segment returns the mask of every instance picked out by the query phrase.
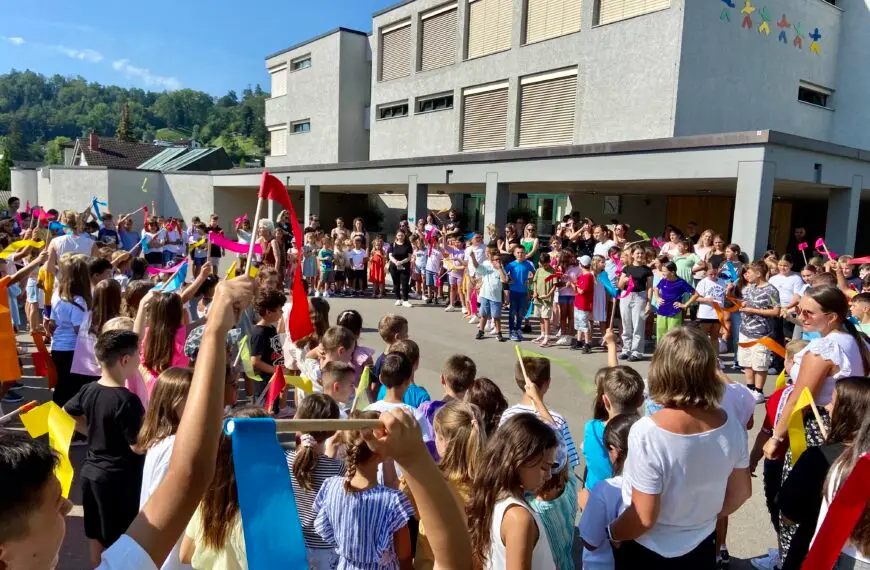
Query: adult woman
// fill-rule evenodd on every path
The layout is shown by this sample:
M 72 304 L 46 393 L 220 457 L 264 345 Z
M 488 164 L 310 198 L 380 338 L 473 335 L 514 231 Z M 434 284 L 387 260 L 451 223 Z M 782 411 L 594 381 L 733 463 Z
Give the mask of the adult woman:
M 673 260 L 674 255 L 679 253 L 679 244 L 683 236 L 679 230 L 671 226 L 666 235 L 669 241 L 662 245 L 660 252 L 662 255 L 666 255 Z
M 64 211 L 61 217 L 61 222 L 71 230 L 71 232 L 53 239 L 48 246 L 49 257 L 46 263 L 46 271 L 55 274 L 60 257 L 67 253 L 88 255 L 93 257 L 97 255 L 98 248 L 94 239 L 89 235 L 81 232 L 81 216 L 76 211 Z M 158 256 L 162 259 L 162 253 Z
M 607 259 L 610 248 L 616 245 L 615 241 L 611 239 L 611 232 L 606 226 L 602 225 L 593 226 L 592 235 L 596 242 L 593 252 L 593 255 L 599 255 Z
M 725 260 L 725 249 L 726 243 L 723 236 L 719 234 L 713 236 L 711 249 L 707 256 L 706 260 L 712 265 L 716 267 L 721 267 Z
M 292 236 L 292 227 L 290 223 L 290 215 L 288 210 L 282 210 L 276 218 L 275 227 L 283 230 L 288 236 Z
M 526 251 L 528 259 L 537 267 L 540 253 L 539 252 L 539 242 L 535 226 L 530 223 L 525 225 L 524 232 L 524 236 L 521 241 L 521 244 Z
M 147 226 L 143 229 L 142 236 L 149 250 L 145 253 L 146 262 L 151 266 L 160 266 L 163 262 L 163 247 L 166 242 L 166 234 L 165 230 L 161 228 L 158 218 L 152 216 L 149 220 Z
M 288 267 L 288 262 L 290 246 L 290 241 L 287 233 L 282 229 L 276 226 L 275 231 L 275 236 L 270 245 L 275 259 L 275 268 L 278 273 L 279 282 L 284 284 Z
M 345 226 L 344 219 L 340 217 L 335 219 L 336 226 L 331 232 L 331 236 L 333 240 L 342 240 L 346 239 L 349 235 L 349 230 Z
M 623 349 L 620 358 L 634 362 L 642 359 L 644 349 L 646 316 L 651 312 L 650 297 L 653 273 L 651 269 L 646 265 L 646 261 L 644 248 L 639 245 L 635 245 L 630 248 L 631 264 L 623 268 L 622 273 L 618 280 L 618 288 L 627 291 L 631 283 L 630 292 L 619 301 L 622 326 Z
M 274 239 L 274 225 L 270 219 L 263 219 L 258 222 L 256 244 L 262 248 L 262 253 L 257 258 L 261 267 L 276 268 L 277 257 L 273 247 Z
M 700 235 L 697 242 L 694 246 L 694 252 L 701 261 L 707 261 L 709 256 L 713 250 L 714 232 L 710 229 L 705 229 Z M 694 272 L 693 276 L 696 282 L 704 278 L 705 274 L 704 268 Z
M 505 227 L 504 238 L 500 237 L 498 240 L 498 248 L 500 253 L 504 255 L 512 255 L 513 246 L 519 243 L 519 241 L 514 224 L 509 223 Z
M 397 299 L 395 305 L 409 308 L 412 306 L 408 301 L 411 264 L 413 257 L 413 251 L 411 246 L 406 241 L 406 235 L 402 230 L 397 233 L 389 255 L 389 269 Z
M 620 247 L 622 250 L 628 242 L 627 234 L 629 226 L 624 223 L 617 223 L 613 228 L 613 240 L 616 246 Z
M 796 355 L 790 374 L 795 381 L 794 386 L 782 407 L 781 419 L 774 428 L 773 434 L 764 448 L 765 456 L 771 459 L 785 457 L 783 481 L 791 471 L 791 449 L 785 449 L 784 441 L 788 433 L 788 423 L 800 395 L 805 387 L 809 390 L 817 406 L 825 430 L 830 429 L 830 417 L 824 407 L 831 402 L 836 382 L 841 378 L 852 376 L 866 376 L 870 370 L 870 350 L 863 336 L 849 319 L 849 303 L 844 293 L 834 286 L 824 285 L 809 288 L 800 299 L 800 318 L 804 332 L 818 332 L 822 337 L 811 340 L 808 346 Z M 813 413 L 806 413 L 808 408 L 802 411 L 808 447 L 817 447 L 824 442 L 820 427 Z M 784 559 L 795 528 L 780 524 L 780 550 Z
M 622 497 L 628 507 L 609 528 L 611 539 L 622 543 L 614 552 L 616 570 L 643 568 L 667 568 L 671 570 L 712 570 L 716 567 L 715 532 L 717 520 L 736 511 L 751 495 L 748 448 L 744 424 L 718 406 L 726 386 L 719 376 L 717 357 L 707 337 L 697 328 L 682 327 L 672 330 L 661 339 L 652 358 L 649 374 L 650 399 L 663 406 L 662 410 L 640 420 L 632 427 L 629 438 L 628 453 L 623 472 Z
M 358 236 L 361 240 L 361 246 L 366 249 L 369 239 L 369 235 L 365 228 L 364 219 L 358 217 L 353 220 L 353 229 L 350 234 L 350 236 L 352 243 Z

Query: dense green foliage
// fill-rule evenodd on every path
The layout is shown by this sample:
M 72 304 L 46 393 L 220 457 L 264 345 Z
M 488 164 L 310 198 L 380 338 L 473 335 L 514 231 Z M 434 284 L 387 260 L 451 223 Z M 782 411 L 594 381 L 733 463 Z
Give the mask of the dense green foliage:
M 13 71 L 0 77 L 0 146 L 6 146 L 13 160 L 45 160 L 50 163 L 61 163 L 63 153 L 58 151 L 60 142 L 81 137 L 92 131 L 102 136 L 116 136 L 116 132 L 131 139 L 149 142 L 164 135 L 170 140 L 192 138 L 207 146 L 223 146 L 235 164 L 260 159 L 267 153 L 268 135 L 264 122 L 265 102 L 269 95 L 258 86 L 244 89 L 240 98 L 234 90 L 221 97 L 213 97 L 203 92 L 187 89 L 161 93 L 88 82 L 82 77 L 45 76 L 29 71 Z

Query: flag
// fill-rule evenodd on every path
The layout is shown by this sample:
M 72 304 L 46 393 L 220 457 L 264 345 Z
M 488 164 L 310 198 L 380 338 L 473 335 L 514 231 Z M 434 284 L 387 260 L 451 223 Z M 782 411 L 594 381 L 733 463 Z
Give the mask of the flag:
M 149 239 L 147 236 L 143 236 L 139 244 L 140 245 L 142 250 L 144 254 L 150 253 L 150 249 L 148 245 Z M 135 245 L 134 248 L 135 250 Z
M 208 239 L 207 237 L 204 237 L 195 243 L 189 244 L 188 251 L 192 251 L 201 247 L 206 243 Z
M 287 384 L 291 385 L 300 390 L 305 394 L 310 394 L 314 392 L 314 386 L 313 381 L 307 378 L 300 376 L 289 376 L 285 379 Z
M 54 402 L 49 401 L 20 416 L 22 423 L 32 437 L 37 438 L 47 433 L 49 437 L 49 445 L 57 454 L 60 460 L 54 472 L 61 484 L 63 497 L 68 497 L 73 477 L 73 468 L 69 458 L 69 448 L 75 428 L 75 420 Z
M 302 263 L 296 263 L 291 290 L 291 307 L 288 318 L 287 329 L 292 343 L 309 335 L 314 332 L 314 326 L 311 320 L 309 309 L 309 304 L 305 287 L 303 284 L 301 271 Z M 276 181 L 280 186 L 281 197 L 287 201 L 285 205 L 289 213 L 291 227 L 297 248 L 301 254 L 302 248 L 302 238 L 303 234 L 294 208 L 285 188 L 275 176 L 264 174 L 260 195 L 263 196 L 263 189 L 269 185 L 274 187 Z M 278 191 L 278 187 L 273 190 L 269 190 L 270 195 Z M 267 176 L 275 182 L 267 182 Z
M 788 429 L 789 441 L 792 452 L 792 457 L 791 462 L 793 467 L 799 458 L 807 448 L 807 442 L 804 421 L 804 409 L 813 405 L 814 401 L 811 392 L 805 386 L 803 390 L 800 394 L 793 410 L 788 420 Z
M 357 410 L 359 406 L 363 403 L 362 399 L 364 399 L 370 383 L 371 370 L 371 366 L 366 366 L 361 376 L 350 410 L 351 413 Z
M 229 269 L 227 270 L 226 275 L 226 279 L 229 280 L 233 279 L 236 277 L 237 269 L 237 261 L 233 261 L 233 262 Z
M 635 229 L 635 234 L 643 240 L 648 241 L 651 239 L 649 235 L 645 232 L 639 229 Z
M 785 370 L 781 371 L 776 380 L 775 389 L 778 390 L 786 386 L 787 383 Z
M 613 298 L 617 297 L 619 293 L 617 289 L 613 285 L 606 273 L 602 271 L 598 276 L 598 280 L 602 285 L 607 293 Z
M 12 323 L 9 304 L 9 297 L 7 290 L 12 277 L 6 276 L 0 279 L 0 382 L 18 381 L 21 377 L 21 372 L 16 345 L 16 338 Z
M 43 241 L 29 240 L 20 240 L 12 243 L 1 251 L 0 252 L 0 259 L 7 259 L 9 255 L 27 247 L 33 247 L 40 250 L 45 244 Z
M 253 380 L 261 381 L 261 379 L 254 369 L 252 363 L 248 337 L 246 334 L 240 341 L 239 357 L 238 357 L 242 364 L 245 375 Z
M 268 171 L 264 170 L 259 193 L 260 198 L 271 200 L 280 204 L 283 208 L 292 212 L 293 208 L 290 198 L 285 185 L 276 177 L 268 173 Z M 291 215 L 291 221 L 295 219 L 295 216 Z M 297 239 L 301 239 L 301 233 L 297 235 L 299 236 Z M 296 235 L 294 227 L 294 235 Z
M 56 368 L 49 352 L 46 346 L 43 333 L 37 331 L 30 333 L 37 351 L 31 356 L 36 376 L 45 376 L 48 381 L 48 385 L 49 389 L 53 389 L 57 383 L 57 373 Z
M 102 220 L 102 215 L 99 208 L 100 205 L 104 206 L 108 206 L 107 202 L 102 202 L 98 201 L 97 197 L 93 197 L 92 202 L 94 213 L 96 217 L 98 222 Z
M 162 293 L 169 293 L 176 292 L 184 286 L 187 273 L 188 261 L 186 260 L 178 265 L 173 276 L 169 280 L 154 287 L 153 290 Z
M 265 409 L 269 411 L 273 409 L 273 405 L 277 402 L 280 396 L 283 392 L 286 386 L 286 382 L 283 374 L 283 370 L 281 366 L 277 366 L 273 375 L 269 383 L 265 405 Z

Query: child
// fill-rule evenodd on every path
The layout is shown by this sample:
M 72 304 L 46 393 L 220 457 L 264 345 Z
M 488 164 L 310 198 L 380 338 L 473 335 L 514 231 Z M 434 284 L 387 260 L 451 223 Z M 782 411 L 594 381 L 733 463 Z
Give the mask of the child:
M 481 287 L 478 297 L 480 316 L 479 328 L 475 338 L 479 340 L 484 339 L 484 331 L 489 320 L 493 320 L 495 332 L 499 343 L 507 340 L 502 334 L 500 321 L 503 292 L 503 284 L 508 282 L 508 277 L 502 267 L 501 257 L 497 249 L 488 247 L 486 251 L 490 261 L 478 261 L 473 251 L 469 259 L 471 265 L 474 269 L 475 274 L 482 279 Z
M 334 254 L 332 248 L 332 240 L 327 236 L 323 236 L 322 245 L 317 254 L 317 258 L 320 270 L 316 296 L 330 297 L 334 281 Z
M 403 339 L 393 344 L 388 351 L 391 353 L 399 353 L 403 354 L 411 361 L 412 367 L 412 374 L 410 383 L 402 398 L 404 403 L 414 408 L 418 408 L 423 404 L 432 400 L 426 389 L 416 384 L 414 380 L 414 375 L 419 365 L 420 357 L 420 349 L 418 345 L 415 341 L 408 339 Z M 386 387 L 382 384 L 378 394 L 378 400 L 383 400 L 386 396 Z
M 377 483 L 378 466 L 387 458 L 369 447 L 359 429 L 341 432 L 346 451 L 346 473 L 344 477 L 333 476 L 325 480 L 313 504 L 314 528 L 324 542 L 334 549 L 339 558 L 338 568 L 382 568 L 389 569 L 410 568 L 412 553 L 408 523 L 415 510 L 402 492 Z M 378 419 L 377 413 L 356 412 L 351 417 L 361 419 Z
M 130 275 L 132 261 L 133 259 L 130 253 L 125 251 L 117 251 L 112 254 L 111 263 L 113 270 L 113 279 L 117 281 L 121 287 L 122 292 L 125 291 L 130 282 Z
M 553 293 L 556 288 L 556 280 L 555 271 L 550 265 L 550 254 L 542 253 L 540 257 L 540 264 L 534 275 L 534 290 L 533 295 L 535 315 L 540 321 L 541 334 L 531 341 L 545 347 L 550 346 L 550 320 L 553 315 Z
M 171 366 L 187 367 L 189 360 L 184 353 L 184 346 L 190 327 L 181 296 L 175 293 L 155 293 L 152 288 L 142 300 L 135 319 L 134 330 L 142 337 L 140 354 L 144 379 L 150 393 L 156 383 L 158 375 Z
M 45 296 L 44 292 L 39 286 L 38 271 L 34 270 L 29 273 L 26 283 L 26 297 L 25 312 L 27 316 L 29 328 L 31 332 L 39 331 L 41 319 L 45 304 Z M 40 250 L 32 249 L 29 255 L 28 261 L 32 262 L 38 258 Z
M 576 519 L 578 507 L 577 479 L 569 467 L 564 447 L 560 446 L 557 451 L 549 480 L 542 485 L 535 493 L 535 498 L 530 500 L 531 507 L 537 513 L 543 524 L 556 566 L 560 570 L 570 570 L 574 568 L 573 550 L 574 534 L 573 529 Z
M 425 270 L 425 284 L 424 295 L 426 298 L 426 304 L 437 304 L 438 298 L 440 292 L 437 285 L 440 281 L 440 275 L 442 271 L 442 267 L 444 252 L 436 237 L 432 237 L 430 243 L 424 245 L 427 252 L 427 258 Z
M 323 394 L 330 397 L 338 404 L 340 417 L 347 420 L 347 411 L 351 405 L 354 394 L 354 382 L 355 372 L 352 364 L 346 362 L 336 361 L 325 362 L 322 368 L 321 377 L 321 382 L 323 390 Z M 307 401 L 309 397 L 306 397 L 303 402 Z
M 317 278 L 316 237 L 315 232 L 306 232 L 304 238 L 304 245 L 301 252 L 302 262 L 302 275 L 307 284 L 309 296 L 315 294 Z
M 362 236 L 356 236 L 353 240 L 353 247 L 348 255 L 350 263 L 349 282 L 353 289 L 353 295 L 358 297 L 362 296 L 364 292 L 363 285 L 365 281 L 364 275 L 368 258 L 365 248 L 362 245 Z
M 343 326 L 352 332 L 356 338 L 356 341 L 350 361 L 353 366 L 355 371 L 354 386 L 358 386 L 364 367 L 373 365 L 373 360 L 374 350 L 368 347 L 362 346 L 359 342 L 363 322 L 362 317 L 358 311 L 350 309 L 339 314 L 336 323 L 339 326 Z
M 526 259 L 526 250 L 521 244 L 515 244 L 512 250 L 515 260 L 505 266 L 505 273 L 510 277 L 509 288 L 509 331 L 510 339 L 516 342 L 525 340 L 522 334 L 522 323 L 528 307 L 528 283 L 535 273 L 535 266 Z
M 261 382 L 256 382 L 254 388 L 255 394 L 248 394 L 251 398 L 260 396 L 271 379 L 277 366 L 281 366 L 283 362 L 280 339 L 276 326 L 282 315 L 282 309 L 287 300 L 284 293 L 275 289 L 267 289 L 260 292 L 254 301 L 254 308 L 259 318 L 256 323 L 251 329 L 249 336 L 251 362 L 254 370 L 258 375 Z
M 579 523 L 579 532 L 583 547 L 582 561 L 584 570 L 611 570 L 615 567 L 611 545 L 604 531 L 620 514 L 623 506 L 622 495 L 622 471 L 628 451 L 628 440 L 631 427 L 641 417 L 635 413 L 624 413 L 613 417 L 604 430 L 603 441 L 611 466 L 612 476 L 599 482 L 591 489 L 590 494 Z
M 365 410 L 380 412 L 401 408 L 407 413 L 416 417 L 420 417 L 418 410 L 413 406 L 404 402 L 405 394 L 411 385 L 414 370 L 412 360 L 403 353 L 391 350 L 384 358 L 380 373 L 380 381 L 384 388 L 384 397 L 368 406 Z
M 852 317 L 857 321 L 857 328 L 862 331 L 865 335 L 870 335 L 870 293 L 859 293 L 852 298 L 850 309 Z
M 103 213 L 101 219 L 102 223 L 97 235 L 97 241 L 101 247 L 107 247 L 113 250 L 117 249 L 120 243 L 118 233 L 115 227 L 115 222 L 112 214 L 108 213 Z
M 38 269 L 37 280 L 37 286 L 40 290 L 44 300 L 48 300 L 44 305 L 42 316 L 42 326 L 45 331 L 48 339 L 50 336 L 49 328 L 48 324 L 51 316 L 51 309 L 55 283 L 55 275 L 48 272 L 44 265 Z
M 696 302 L 699 303 L 697 315 L 700 326 L 709 337 L 718 357 L 720 330 L 720 322 L 719 315 L 715 308 L 714 303 L 718 305 L 721 310 L 725 305 L 725 293 L 729 282 L 720 276 L 720 267 L 708 262 L 703 265 L 705 269 L 705 277 L 698 282 L 694 294 L 683 304 L 678 304 L 679 309 L 689 306 Z
M 51 356 L 57 370 L 57 383 L 52 398 L 58 406 L 62 406 L 80 390 L 89 379 L 71 372 L 78 331 L 92 307 L 92 294 L 87 259 L 84 255 L 72 255 L 61 259 L 60 272 L 57 295 L 51 301 L 52 308 L 48 328 L 52 336 Z
M 418 235 L 413 235 L 410 241 L 413 248 L 414 258 L 414 267 L 413 278 L 415 285 L 416 292 L 423 301 L 427 300 L 424 287 L 425 270 L 427 255 L 427 250 L 421 239 Z
M 139 497 L 139 509 L 143 507 L 165 476 L 168 469 L 177 431 L 187 398 L 193 375 L 193 369 L 172 367 L 160 374 L 149 402 L 136 443 L 136 452 L 145 454 L 141 489 Z M 179 556 L 181 543 L 180 538 L 160 570 L 180 570 L 184 568 L 181 564 Z
M 345 296 L 345 284 L 348 271 L 350 267 L 347 252 L 345 249 L 344 239 L 339 238 L 334 241 L 334 248 L 333 252 L 334 260 L 334 270 L 335 292 L 337 296 Z
M 425 421 L 421 426 L 426 441 L 427 430 L 434 424 L 434 417 L 438 410 L 451 401 L 464 399 L 467 392 L 475 380 L 477 369 L 473 360 L 466 355 L 456 354 L 449 357 L 441 368 L 440 381 L 446 395 L 440 400 L 430 400 L 421 404 L 418 409 Z
M 747 284 L 742 291 L 743 306 L 740 310 L 741 318 L 739 334 L 738 363 L 743 370 L 747 387 L 751 390 L 757 403 L 764 403 L 763 390 L 772 360 L 772 352 L 761 343 L 752 343 L 762 338 L 772 336 L 774 332 L 773 319 L 780 315 L 780 304 L 778 290 L 766 282 L 767 268 L 763 261 L 753 261 L 743 270 Z M 741 346 L 747 342 L 752 346 Z
M 589 256 L 585 255 L 579 259 L 580 271 L 575 282 L 568 283 L 575 292 L 574 303 L 574 326 L 577 332 L 571 346 L 572 349 L 582 349 L 583 353 L 587 354 L 591 352 L 591 314 L 593 309 L 595 288 L 593 275 L 590 268 L 592 260 Z
M 369 280 L 372 284 L 373 290 L 373 297 L 378 298 L 383 297 L 385 293 L 385 275 L 386 257 L 384 251 L 384 244 L 383 240 L 380 236 L 376 236 L 372 241 L 371 251 L 369 255 Z
M 208 239 L 202 246 L 193 249 L 192 253 L 193 265 L 193 274 L 195 278 L 202 267 L 206 262 L 208 258 Z M 194 232 L 188 239 L 189 245 L 197 243 L 207 236 L 207 230 L 205 224 L 199 223 L 194 226 Z M 239 267 L 237 264 L 237 271 Z
M 345 466 L 343 461 L 325 455 L 325 443 L 336 432 L 312 432 L 297 435 L 297 445 L 295 450 L 286 450 L 287 463 L 291 473 L 291 482 L 302 527 L 309 567 L 314 570 L 331 570 L 337 567 L 338 556 L 333 548 L 315 530 L 314 502 L 325 481 L 331 477 L 343 477 L 345 473 Z M 339 419 L 339 407 L 333 399 L 324 394 L 312 394 L 301 403 L 295 417 L 297 419 Z
M 523 365 L 530 382 L 536 386 L 542 400 L 549 388 L 551 379 L 550 372 L 550 362 L 547 358 L 533 357 L 523 357 Z M 536 407 L 533 400 L 526 389 L 526 382 L 523 373 L 523 368 L 518 361 L 515 366 L 515 379 L 518 387 L 524 393 L 520 403 L 510 407 L 502 414 L 499 426 L 503 426 L 509 419 L 518 414 L 532 413 L 540 417 L 540 412 Z M 558 433 L 562 442 L 567 448 L 568 457 L 571 465 L 575 467 L 579 465 L 579 457 L 566 420 L 557 413 L 549 411 L 555 422 L 554 428 Z
M 558 299 L 560 322 L 559 328 L 561 337 L 556 342 L 556 346 L 570 346 L 572 342 L 571 334 L 574 329 L 574 305 L 575 289 L 571 286 L 576 280 L 580 272 L 575 256 L 570 250 L 563 250 L 560 254 L 559 260 L 562 276 L 559 282 Z
M 472 545 L 472 562 L 475 568 L 501 569 L 509 567 L 507 561 L 524 555 L 530 570 L 551 570 L 556 568 L 543 522 L 526 501 L 525 494 L 535 492 L 548 480 L 559 442 L 557 436 L 549 426 L 531 414 L 523 413 L 514 416 L 496 430 L 483 452 L 467 506 L 468 522 Z
M 693 284 L 693 273 L 701 268 L 702 261 L 697 254 L 693 252 L 693 245 L 688 239 L 681 239 L 677 244 L 677 254 L 673 256 L 672 260 L 675 264 L 677 277 L 690 284 Z
M 475 379 L 465 394 L 464 401 L 478 407 L 483 417 L 483 430 L 487 438 L 491 437 L 498 427 L 501 416 L 508 407 L 507 401 L 498 385 L 488 378 L 482 377 Z
M 319 392 L 323 390 L 321 382 L 323 367 L 330 362 L 338 362 L 349 363 L 357 339 L 350 330 L 340 326 L 331 327 L 323 334 L 318 347 L 310 351 L 301 364 L 300 371 L 304 377 L 310 379 L 313 383 L 315 391 Z
M 601 256 L 593 256 L 592 260 L 591 269 L 594 279 L 594 289 L 593 300 L 592 319 L 597 325 L 602 336 L 602 345 L 604 344 L 603 340 L 603 336 L 608 326 L 608 313 L 607 309 L 608 305 L 607 289 L 605 281 L 610 279 L 605 272 L 605 259 Z
M 406 318 L 400 315 L 391 314 L 387 314 L 378 322 L 378 332 L 381 338 L 386 344 L 384 351 L 376 360 L 371 371 L 368 393 L 370 401 L 375 402 L 380 388 L 379 374 L 385 357 L 393 344 L 401 340 L 407 339 L 409 334 L 408 322 Z
M 458 239 L 450 239 L 446 252 L 448 256 L 443 263 L 448 266 L 449 302 L 444 312 L 451 312 L 456 310 L 457 305 L 461 305 L 464 315 L 468 312 L 460 289 L 464 276 L 466 266 L 465 255 L 465 248 L 460 244 Z
M 129 331 L 109 331 L 98 338 L 95 349 L 102 373 L 100 380 L 85 385 L 63 408 L 76 419 L 76 430 L 89 436 L 88 456 L 78 474 L 81 479 L 85 534 L 89 540 L 90 561 L 94 567 L 99 565 L 102 553 L 124 534 L 139 511 L 138 491 L 142 479 L 143 457 L 132 450 L 142 423 L 144 412 L 141 402 L 125 388 L 125 379 L 134 373 L 139 364 L 138 351 L 138 335 Z
M 668 331 L 674 328 L 682 326 L 683 320 L 683 311 L 688 306 L 681 302 L 685 295 L 690 295 L 694 293 L 694 288 L 685 280 L 678 276 L 678 267 L 674 261 L 669 261 L 660 265 L 662 278 L 652 290 L 654 299 L 656 303 L 656 337 L 657 341 L 663 338 Z

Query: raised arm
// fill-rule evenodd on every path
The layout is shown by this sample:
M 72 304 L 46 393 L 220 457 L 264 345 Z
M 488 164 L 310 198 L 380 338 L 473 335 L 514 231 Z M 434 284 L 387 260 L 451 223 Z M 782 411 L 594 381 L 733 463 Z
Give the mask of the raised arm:
M 48 258 L 48 254 L 47 250 L 43 250 L 40 255 L 19 270 L 14 274 L 11 277 L 10 283 L 19 283 L 28 277 L 30 273 L 45 262 Z
M 189 302 L 193 298 L 208 276 L 212 274 L 213 268 L 210 262 L 205 262 L 195 280 L 182 291 L 181 296 L 182 302 L 185 304 Z

